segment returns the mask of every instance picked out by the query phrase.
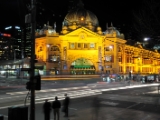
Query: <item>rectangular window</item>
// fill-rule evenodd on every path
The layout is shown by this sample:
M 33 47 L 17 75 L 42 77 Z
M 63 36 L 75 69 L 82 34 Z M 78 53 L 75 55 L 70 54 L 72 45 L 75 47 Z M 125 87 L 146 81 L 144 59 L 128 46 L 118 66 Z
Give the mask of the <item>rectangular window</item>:
M 57 61 L 57 57 L 56 56 L 52 56 L 51 60 L 53 61 Z
M 130 70 L 129 66 L 126 66 L 126 72 L 129 72 Z
M 106 68 L 112 68 L 112 65 L 107 65 Z
M 129 63 L 129 57 L 127 55 L 126 62 L 127 63 Z
M 79 48 L 81 48 L 81 43 L 78 43 L 77 46 Z
M 84 43 L 84 48 L 88 48 L 88 44 L 86 43 Z
M 119 62 L 122 62 L 122 58 L 120 57 L 118 58 Z
M 135 67 L 132 67 L 132 71 L 135 72 Z
M 55 55 L 51 55 L 50 57 L 50 61 L 59 61 L 60 59 L 60 57 Z
M 75 47 L 75 43 L 70 43 L 70 49 L 74 49 Z
M 119 72 L 122 72 L 122 66 L 119 67 Z
M 64 65 L 63 68 L 65 71 L 67 69 L 67 65 Z
M 105 61 L 108 62 L 112 62 L 112 56 L 110 55 L 106 56 L 105 57 Z
M 113 45 L 109 45 L 111 46 L 106 46 L 105 49 L 105 51 L 113 51 Z
M 90 43 L 90 48 L 95 48 L 95 43 Z

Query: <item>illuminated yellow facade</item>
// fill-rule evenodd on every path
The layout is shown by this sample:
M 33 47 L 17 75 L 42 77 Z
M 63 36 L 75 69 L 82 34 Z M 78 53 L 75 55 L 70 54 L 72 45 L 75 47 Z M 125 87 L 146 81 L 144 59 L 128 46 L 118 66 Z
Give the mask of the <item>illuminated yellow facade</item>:
M 103 32 L 100 26 L 99 26 L 97 17 L 91 12 L 83 8 L 83 4 L 80 4 L 77 9 L 68 13 L 65 18 L 62 25 L 62 31 L 59 33 L 56 32 L 56 23 L 53 29 L 51 26 L 47 25 L 41 30 L 36 33 L 35 52 L 40 64 L 41 62 L 44 67 L 44 71 L 43 69 L 44 74 L 103 74 L 101 73 L 127 75 L 130 71 L 133 74 L 140 74 L 144 75 L 149 74 L 159 74 L 160 70 L 160 54 L 156 51 L 150 51 L 142 48 L 141 44 L 137 44 L 137 46 L 131 46 L 126 44 L 127 41 L 124 39 L 124 35 L 119 32 L 112 24 L 111 27 L 107 27 L 106 31 Z

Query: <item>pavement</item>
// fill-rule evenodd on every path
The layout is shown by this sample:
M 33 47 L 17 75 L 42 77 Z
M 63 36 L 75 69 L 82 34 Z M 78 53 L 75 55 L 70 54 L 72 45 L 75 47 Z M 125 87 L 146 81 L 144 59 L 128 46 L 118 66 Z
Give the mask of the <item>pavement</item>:
M 160 120 L 160 115 L 158 114 L 148 112 L 144 111 L 137 110 L 131 109 L 121 108 L 111 107 L 105 106 L 107 107 L 103 107 L 97 110 L 97 109 L 92 108 L 85 110 L 80 111 L 74 115 L 73 115 L 67 120 Z M 97 111 L 97 113 L 96 114 L 92 111 Z M 85 116 L 85 117 L 83 116 L 84 114 Z

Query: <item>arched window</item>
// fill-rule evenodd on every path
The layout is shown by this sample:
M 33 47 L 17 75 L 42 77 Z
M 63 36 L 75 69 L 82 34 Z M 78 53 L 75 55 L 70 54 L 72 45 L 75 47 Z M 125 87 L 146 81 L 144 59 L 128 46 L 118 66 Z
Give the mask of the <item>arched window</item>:
M 59 48 L 56 46 L 52 46 L 51 49 L 51 51 L 59 51 Z
M 105 49 L 105 51 L 113 51 L 113 45 L 109 45 L 111 46 L 106 46 Z

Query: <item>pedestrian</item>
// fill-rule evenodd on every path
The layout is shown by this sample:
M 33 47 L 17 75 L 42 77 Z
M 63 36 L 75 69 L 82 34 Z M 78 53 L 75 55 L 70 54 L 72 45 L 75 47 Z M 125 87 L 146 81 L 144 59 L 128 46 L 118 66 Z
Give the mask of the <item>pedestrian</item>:
M 68 117 L 68 110 L 70 102 L 70 98 L 66 95 L 68 94 L 64 94 L 65 98 L 63 102 L 63 112 L 65 113 L 64 117 Z
M 44 120 L 50 120 L 50 116 L 51 108 L 51 103 L 47 101 L 49 100 L 47 99 L 46 99 L 44 104 L 43 105 L 44 116 Z
M 59 120 L 60 112 L 61 105 L 60 100 L 59 102 L 57 95 L 55 98 L 55 101 L 53 101 L 52 106 L 54 114 L 54 120 L 56 120 L 56 116 L 57 116 L 57 120 Z

